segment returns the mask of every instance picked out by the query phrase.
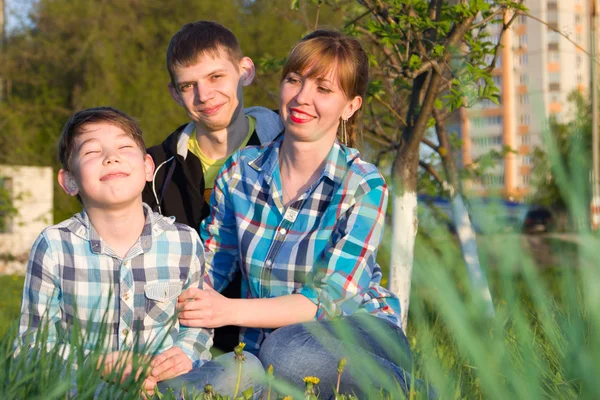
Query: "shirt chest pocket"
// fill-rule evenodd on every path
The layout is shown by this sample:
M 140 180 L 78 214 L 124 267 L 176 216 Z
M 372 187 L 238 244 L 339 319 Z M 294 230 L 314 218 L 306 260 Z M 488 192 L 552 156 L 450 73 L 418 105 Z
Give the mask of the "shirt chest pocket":
M 146 313 L 145 320 L 145 325 L 162 325 L 168 322 L 170 318 L 174 317 L 178 296 L 182 290 L 182 282 L 158 282 L 144 285 L 145 301 L 145 309 Z

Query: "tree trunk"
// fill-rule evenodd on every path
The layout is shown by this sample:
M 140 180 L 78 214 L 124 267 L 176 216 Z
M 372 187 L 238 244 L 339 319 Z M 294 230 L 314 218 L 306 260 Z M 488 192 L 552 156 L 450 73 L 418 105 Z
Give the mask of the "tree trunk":
M 402 328 L 406 333 L 409 305 L 415 241 L 418 227 L 416 185 L 418 162 L 418 155 L 399 152 L 396 158 L 392 169 L 393 177 L 392 194 L 391 198 L 392 204 L 392 236 L 389 279 L 389 289 L 400 298 Z
M 444 182 L 445 189 L 450 192 L 452 208 L 452 219 L 455 226 L 467 272 L 471 283 L 473 298 L 480 298 L 485 306 L 487 314 L 491 317 L 494 315 L 494 310 L 491 295 L 485 274 L 481 267 L 478 255 L 478 250 L 475 231 L 471 221 L 464 201 L 462 195 L 460 178 L 449 140 L 446 128 L 446 116 L 439 111 L 434 110 L 434 115 L 436 122 L 436 132 L 438 139 L 442 161 L 448 182 Z
M 417 212 L 417 196 L 415 191 L 406 191 L 403 193 L 394 193 L 392 197 L 392 238 L 389 281 L 389 287 L 392 292 L 397 294 L 400 300 L 401 311 L 402 329 L 406 332 L 409 303 L 414 252 L 414 248 L 418 225 Z
M 473 297 L 481 299 L 485 305 L 488 316 L 493 317 L 494 311 L 491 295 L 485 274 L 481 267 L 478 255 L 478 250 L 475 232 L 466 207 L 461 194 L 457 192 L 452 199 L 452 217 L 460 244 L 463 257 L 472 288 Z

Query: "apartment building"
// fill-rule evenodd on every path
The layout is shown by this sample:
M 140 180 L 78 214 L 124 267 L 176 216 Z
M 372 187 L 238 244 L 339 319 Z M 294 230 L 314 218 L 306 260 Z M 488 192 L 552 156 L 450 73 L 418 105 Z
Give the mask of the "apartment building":
M 500 90 L 501 101 L 499 106 L 489 101 L 483 101 L 475 107 L 461 110 L 459 126 L 464 143 L 462 158 L 464 164 L 469 164 L 481 156 L 493 150 L 501 152 L 505 145 L 516 151 L 507 155 L 494 168 L 487 170 L 480 182 L 470 182 L 470 189 L 478 193 L 500 195 L 510 199 L 522 199 L 530 193 L 533 148 L 541 144 L 542 130 L 551 116 L 560 121 L 567 120 L 573 115 L 566 98 L 575 90 L 588 91 L 590 79 L 590 59 L 581 49 L 553 29 L 557 29 L 582 48 L 590 49 L 590 0 L 525 0 L 529 13 L 545 23 L 524 15 L 518 16 L 511 29 L 503 35 L 501 56 L 493 73 L 493 78 Z M 497 44 L 500 27 L 495 25 L 490 33 Z

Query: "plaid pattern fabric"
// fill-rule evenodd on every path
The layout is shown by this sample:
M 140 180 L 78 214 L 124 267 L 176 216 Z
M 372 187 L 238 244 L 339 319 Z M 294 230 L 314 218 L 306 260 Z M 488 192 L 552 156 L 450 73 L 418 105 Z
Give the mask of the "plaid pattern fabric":
M 45 229 L 33 245 L 26 274 L 20 318 L 20 339 L 27 344 L 32 344 L 43 320 L 49 318 L 49 345 L 67 345 L 69 332 L 76 324 L 86 336 L 85 348 L 90 351 L 100 339 L 106 351 L 138 349 L 159 353 L 173 346 L 179 346 L 197 366 L 210 358 L 209 348 L 212 344 L 212 330 L 180 326 L 174 317 L 178 294 L 188 287 L 202 287 L 203 248 L 198 235 L 193 229 L 153 212 L 144 204 L 146 219 L 141 236 L 122 260 L 98 235 L 84 211 L 61 223 Z
M 236 153 L 226 162 L 217 178 L 211 201 L 211 215 L 201 224 L 201 233 L 205 246 L 207 265 L 205 281 L 217 290 L 222 290 L 239 269 L 243 273 L 242 296 L 246 298 L 268 298 L 298 293 L 306 296 L 319 307 L 316 316 L 318 320 L 350 315 L 356 312 L 367 312 L 400 325 L 400 306 L 397 297 L 380 286 L 382 274 L 376 259 L 376 251 L 381 238 L 387 201 L 387 187 L 376 167 L 361 160 L 357 151 L 335 143 L 326 160 L 324 169 L 315 184 L 286 209 L 283 204 L 279 163 L 280 139 L 264 147 L 249 147 Z M 242 329 L 241 337 L 249 351 L 257 352 L 269 329 Z

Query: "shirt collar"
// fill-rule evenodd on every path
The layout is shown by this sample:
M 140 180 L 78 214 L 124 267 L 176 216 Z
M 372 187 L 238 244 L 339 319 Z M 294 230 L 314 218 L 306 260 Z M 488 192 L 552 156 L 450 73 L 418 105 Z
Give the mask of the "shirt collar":
M 341 145 L 336 139 L 331 149 L 326 158 L 324 168 L 318 181 L 324 178 L 331 180 L 336 184 L 340 185 L 348 169 L 355 159 L 359 157 L 358 150 Z M 278 165 L 280 148 L 284 135 L 281 135 L 281 137 L 275 140 L 269 145 L 261 148 L 257 156 L 253 159 L 249 161 L 248 165 L 258 171 L 264 171 L 266 174 L 266 180 L 271 181 L 273 173 Z
M 147 204 L 143 203 L 143 209 L 145 218 L 145 222 L 138 242 L 145 253 L 152 248 L 153 235 L 158 235 L 163 232 L 168 225 L 173 225 L 175 217 L 165 217 L 157 213 L 154 213 Z M 92 250 L 96 253 L 101 253 L 105 250 L 103 242 L 101 238 L 92 224 L 85 209 L 83 211 L 73 216 L 66 228 L 75 235 L 90 242 Z

